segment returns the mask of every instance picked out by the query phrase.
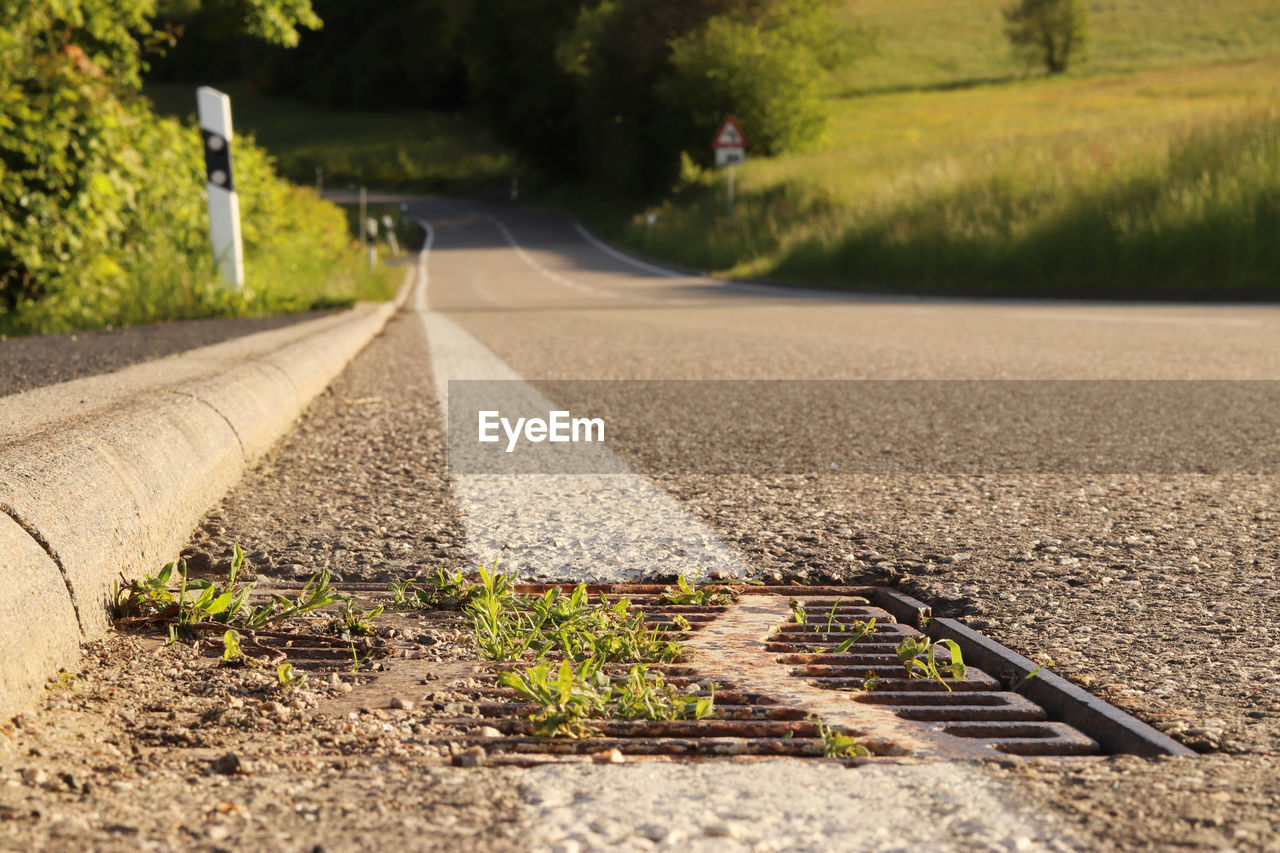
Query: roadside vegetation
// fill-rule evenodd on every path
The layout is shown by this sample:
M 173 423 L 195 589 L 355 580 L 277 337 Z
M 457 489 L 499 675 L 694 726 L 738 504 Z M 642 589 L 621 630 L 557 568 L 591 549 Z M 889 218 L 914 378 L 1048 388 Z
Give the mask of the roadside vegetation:
M 822 146 L 773 158 L 753 157 L 738 171 L 736 216 L 725 216 L 724 174 L 689 164 L 670 195 L 613 224 L 610 234 L 641 254 L 720 274 L 866 291 L 1093 297 L 1248 299 L 1276 298 L 1280 179 L 1280 11 L 1256 0 L 1232 0 L 1230 9 L 1187 2 L 1088 4 L 1088 47 L 1064 75 L 1028 74 L 1005 38 L 1002 2 L 948 3 L 926 0 L 890 3 L 868 0 L 847 6 L 878 37 L 879 49 L 849 66 Z
M 736 215 L 725 217 L 722 175 L 692 168 L 672 197 L 635 215 L 616 232 L 627 245 L 651 256 L 728 276 L 753 277 L 848 289 L 1001 295 L 1124 297 L 1273 298 L 1278 294 L 1274 271 L 1280 263 L 1280 206 L 1280 117 L 1276 112 L 1280 58 L 1235 65 L 1150 72 L 1130 76 L 1029 81 L 950 91 L 928 91 L 845 98 L 833 125 L 831 145 L 823 150 L 748 164 L 739 176 Z M 657 223 L 648 227 L 644 213 L 655 213 Z
M 250 132 L 257 144 L 271 152 L 280 175 L 301 186 L 339 190 L 352 189 L 359 185 L 405 192 L 464 192 L 486 189 L 509 180 L 515 168 L 513 155 L 498 145 L 476 116 L 425 110 L 324 110 L 298 98 L 269 96 L 240 81 L 220 82 L 209 82 L 232 97 L 234 127 Z M 150 83 L 143 90 L 158 112 L 181 119 L 195 116 L 194 86 L 184 83 Z
M 146 56 L 172 39 L 172 34 L 151 26 L 156 4 L 150 0 L 77 0 L 56 4 L 14 0 L 0 6 L 0 334 L 38 333 L 186 318 L 290 312 L 348 304 L 359 298 L 385 298 L 395 285 L 389 272 L 363 269 L 339 209 L 277 177 L 272 158 L 249 138 L 237 139 L 234 154 L 249 283 L 241 293 L 225 289 L 216 276 L 208 240 L 201 137 L 192 124 L 155 116 L 139 92 Z M 297 26 L 315 23 L 306 6 L 291 0 L 247 0 L 231 4 L 210 0 L 209 10 L 228 16 L 247 36 L 287 44 L 297 39 Z

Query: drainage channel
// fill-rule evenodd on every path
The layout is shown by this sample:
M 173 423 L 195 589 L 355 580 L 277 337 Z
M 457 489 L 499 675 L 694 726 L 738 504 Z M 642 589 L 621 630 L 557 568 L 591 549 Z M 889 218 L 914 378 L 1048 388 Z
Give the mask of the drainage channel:
M 827 748 L 822 731 L 844 733 L 871 752 L 869 757 L 828 759 L 848 763 L 884 760 L 986 759 L 993 756 L 1070 757 L 1123 753 L 1150 755 L 1193 755 L 1186 747 L 1055 675 L 1034 671 L 1037 665 L 953 620 L 933 619 L 928 606 L 886 587 L 739 586 L 736 602 L 701 606 L 662 603 L 663 586 L 644 584 L 588 585 L 589 595 L 613 601 L 626 598 L 650 626 L 662 628 L 687 651 L 673 663 L 649 665 L 681 694 L 714 695 L 714 711 L 706 718 L 659 721 L 592 720 L 590 738 L 540 737 L 530 718 L 538 709 L 498 682 L 498 674 L 513 665 L 477 660 L 445 662 L 409 658 L 391 642 L 336 642 L 303 634 L 259 635 L 255 640 L 302 666 L 332 669 L 358 655 L 375 670 L 362 677 L 364 694 L 418 692 L 435 711 L 430 723 L 453 732 L 438 743 L 457 753 L 480 746 L 488 763 L 521 765 L 592 757 L 685 759 L 774 757 L 823 758 Z M 933 641 L 934 664 L 945 670 L 952 661 L 945 639 L 957 644 L 967 666 L 949 677 L 909 677 L 898 651 L 904 640 Z M 377 604 L 388 594 L 382 584 L 342 584 L 343 589 Z M 573 584 L 518 584 L 516 592 L 541 594 L 554 587 L 571 593 Z M 421 619 L 460 625 L 457 612 L 414 614 Z M 616 682 L 628 675 L 628 665 L 607 665 L 604 672 Z

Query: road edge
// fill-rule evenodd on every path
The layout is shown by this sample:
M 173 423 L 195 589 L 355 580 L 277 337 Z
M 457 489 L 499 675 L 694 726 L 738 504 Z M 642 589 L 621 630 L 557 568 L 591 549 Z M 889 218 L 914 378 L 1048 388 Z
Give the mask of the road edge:
M 220 343 L 77 382 L 77 391 L 106 395 L 110 403 L 81 417 L 70 411 L 57 423 L 42 422 L 31 432 L 0 446 L 0 699 L 0 719 L 30 707 L 56 672 L 78 670 L 81 643 L 98 638 L 109 630 L 113 581 L 154 571 L 177 554 L 202 516 L 287 432 L 310 405 L 403 307 L 420 273 L 412 258 L 396 297 L 388 302 L 358 305 L 338 316 L 302 323 L 303 331 L 264 351 L 239 356 Z M 203 357 L 216 361 L 216 369 L 202 377 L 165 381 L 177 366 Z M 119 394 L 119 375 L 125 371 L 144 388 Z M 267 341 L 272 331 L 237 339 Z

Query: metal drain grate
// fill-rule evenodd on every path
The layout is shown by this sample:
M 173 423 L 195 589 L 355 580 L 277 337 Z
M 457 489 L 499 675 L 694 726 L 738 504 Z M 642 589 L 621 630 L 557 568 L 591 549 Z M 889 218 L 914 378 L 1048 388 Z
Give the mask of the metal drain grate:
M 874 587 L 741 587 L 737 603 L 721 606 L 681 606 L 660 603 L 663 586 L 642 584 L 589 585 L 592 597 L 628 598 L 649 624 L 664 627 L 692 653 L 685 660 L 651 667 L 682 693 L 696 693 L 715 683 L 715 714 L 700 721 L 593 721 L 594 737 L 576 739 L 535 737 L 529 717 L 539 709 L 516 701 L 518 695 L 496 683 L 503 665 L 473 661 L 450 689 L 451 701 L 439 703 L 431 723 L 455 728 L 462 733 L 436 742 L 456 748 L 483 746 L 490 763 L 530 763 L 617 751 L 628 757 L 706 758 L 717 757 L 821 757 L 825 749 L 818 722 L 851 736 L 874 753 L 871 759 L 838 759 L 850 764 L 900 755 L 920 759 L 984 758 L 996 753 L 1024 756 L 1088 756 L 1102 753 L 1191 754 L 1185 747 L 1051 674 L 1036 675 L 1019 694 L 1006 690 L 1000 679 L 1020 681 L 1035 665 L 951 620 L 931 620 L 928 607 L 893 590 Z M 895 649 L 906 637 L 955 639 L 969 665 L 962 679 L 908 678 Z M 292 644 L 287 653 L 319 666 L 351 651 L 308 645 L 306 650 Z M 874 634 L 836 651 L 858 623 L 876 619 Z M 440 670 L 438 666 L 393 657 L 383 664 L 393 670 Z M 345 589 L 375 598 L 386 590 L 378 584 L 348 584 Z M 540 594 L 554 586 L 569 592 L 573 584 L 518 585 L 518 592 Z M 606 667 L 611 678 L 624 678 L 629 666 Z M 944 646 L 935 648 L 939 664 L 949 661 Z

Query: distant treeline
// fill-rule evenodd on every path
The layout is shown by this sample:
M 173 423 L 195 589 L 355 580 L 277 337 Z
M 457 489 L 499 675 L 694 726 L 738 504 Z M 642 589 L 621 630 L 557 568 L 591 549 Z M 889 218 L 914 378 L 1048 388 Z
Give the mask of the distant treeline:
M 847 62 L 863 40 L 845 22 L 832 0 L 538 0 L 312 0 L 324 28 L 305 32 L 294 50 L 227 34 L 219 19 L 201 9 L 168 20 L 181 34 L 175 47 L 152 61 L 148 78 L 160 82 L 201 82 L 245 78 L 269 94 L 294 96 L 328 107 L 470 109 L 485 115 L 500 138 L 532 166 L 557 179 L 587 179 L 624 192 L 643 195 L 665 193 L 679 173 L 682 152 L 705 161 L 710 155 L 708 142 L 725 113 L 735 113 L 758 153 L 776 153 L 809 144 L 821 134 L 827 117 L 827 73 Z

